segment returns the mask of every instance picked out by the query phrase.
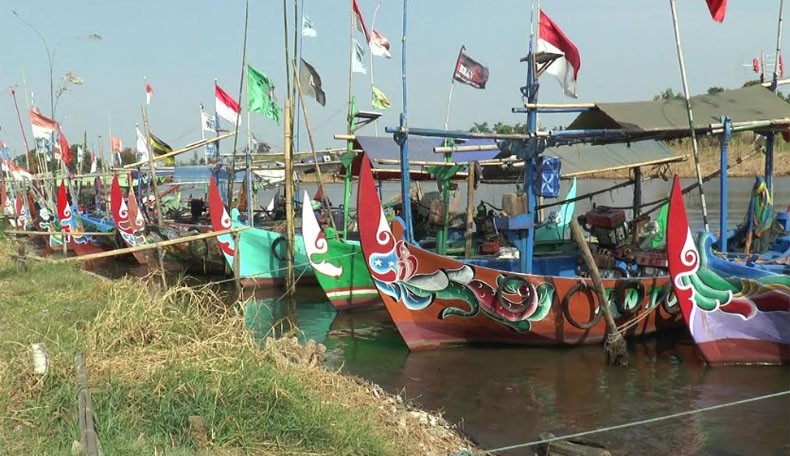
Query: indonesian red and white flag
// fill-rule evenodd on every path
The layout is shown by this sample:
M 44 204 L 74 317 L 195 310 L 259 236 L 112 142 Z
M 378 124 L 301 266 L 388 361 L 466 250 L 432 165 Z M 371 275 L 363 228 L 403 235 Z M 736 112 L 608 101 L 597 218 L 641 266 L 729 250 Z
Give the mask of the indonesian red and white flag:
M 727 0 L 706 0 L 711 16 L 715 22 L 723 22 L 725 17 L 727 4 Z
M 146 81 L 145 85 L 146 99 L 146 104 L 150 104 L 152 98 L 154 93 L 152 86 Z
M 352 12 L 353 14 L 352 19 L 357 29 L 363 34 L 365 38 L 365 42 L 370 42 L 371 38 L 363 18 L 361 11 L 357 2 L 357 0 L 352 0 Z
M 59 125 L 58 124 L 59 145 L 61 152 L 61 159 L 67 166 L 71 165 L 73 159 L 73 155 L 70 147 L 68 142 Z
M 389 40 L 381 34 L 375 30 L 373 30 L 370 39 L 369 44 L 370 50 L 372 55 L 387 58 L 391 58 L 391 54 L 390 50 L 391 44 Z
M 579 51 L 573 43 L 551 19 L 541 10 L 539 24 L 539 32 L 536 53 L 541 52 L 560 55 L 545 68 L 545 72 L 556 77 L 567 96 L 576 98 L 576 87 L 577 77 L 581 64 Z
M 238 102 L 235 100 L 215 82 L 215 108 L 217 115 L 236 126 L 240 126 L 241 116 L 241 108 Z
M 51 139 L 52 133 L 57 130 L 57 122 L 44 116 L 36 107 L 31 107 L 29 114 L 34 138 L 38 138 Z

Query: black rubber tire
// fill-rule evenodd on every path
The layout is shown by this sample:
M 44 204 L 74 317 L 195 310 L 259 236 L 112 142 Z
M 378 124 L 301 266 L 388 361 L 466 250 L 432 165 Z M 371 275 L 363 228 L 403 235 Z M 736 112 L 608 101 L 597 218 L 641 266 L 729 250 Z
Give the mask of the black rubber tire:
M 277 260 L 282 261 L 286 261 L 287 253 L 287 242 L 285 237 L 281 236 L 274 240 L 271 246 L 272 254 Z M 281 256 L 279 252 L 278 248 L 281 243 L 286 244 L 286 256 Z
M 674 296 L 674 287 L 671 281 L 664 285 L 664 286 L 659 294 L 658 300 L 664 311 L 668 314 L 673 316 L 679 314 L 681 310 L 679 303 L 676 302 L 676 304 L 670 307 L 669 303 L 670 297 Z M 675 302 L 677 299 L 675 296 Z
M 615 290 L 615 306 L 620 314 L 624 316 L 629 316 L 636 312 L 642 305 L 645 297 L 645 289 L 640 280 L 625 280 L 618 284 Z M 638 301 L 638 305 L 631 308 L 625 306 L 626 292 L 629 289 L 634 289 L 637 291 Z
M 594 310 L 594 317 L 588 322 L 584 324 L 581 324 L 572 317 L 570 311 L 569 307 L 571 299 L 576 293 L 580 292 L 588 294 L 589 300 L 591 304 L 595 304 L 596 296 L 593 288 L 584 283 L 578 283 L 569 289 L 562 301 L 563 314 L 568 323 L 577 328 L 583 330 L 587 330 L 592 328 L 599 323 L 602 316 L 602 311 L 598 308 Z

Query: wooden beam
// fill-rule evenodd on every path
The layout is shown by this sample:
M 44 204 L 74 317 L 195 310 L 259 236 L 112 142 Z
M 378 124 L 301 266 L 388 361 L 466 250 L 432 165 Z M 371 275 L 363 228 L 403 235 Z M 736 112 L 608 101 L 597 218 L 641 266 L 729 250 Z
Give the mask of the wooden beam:
M 235 131 L 212 138 L 207 138 L 174 151 L 163 155 L 155 156 L 151 157 L 153 161 L 160 161 L 203 147 L 207 145 L 230 137 L 235 135 Z M 132 169 L 148 163 L 149 160 L 141 160 L 131 164 L 129 164 L 117 169 Z M 149 155 L 154 155 L 152 151 Z
M 226 234 L 230 234 L 249 229 L 249 227 L 245 226 L 228 230 L 216 231 L 170 240 L 147 244 L 104 252 L 97 253 L 83 256 L 79 256 L 63 259 L 53 260 L 54 263 L 61 263 L 73 261 L 87 261 L 95 259 L 117 256 L 124 254 L 153 249 L 210 238 Z

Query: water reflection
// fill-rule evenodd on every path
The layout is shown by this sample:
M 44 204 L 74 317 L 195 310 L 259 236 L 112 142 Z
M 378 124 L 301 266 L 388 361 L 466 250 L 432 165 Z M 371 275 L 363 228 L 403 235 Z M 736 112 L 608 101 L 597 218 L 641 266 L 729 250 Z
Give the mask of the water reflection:
M 296 320 L 301 338 L 321 341 L 328 346 L 327 365 L 376 382 L 393 392 L 401 392 L 429 409 L 442 410 L 450 422 L 458 422 L 484 449 L 530 441 L 546 430 L 557 434 L 584 431 L 694 409 L 785 390 L 790 386 L 790 368 L 706 368 L 685 331 L 630 343 L 631 364 L 628 369 L 608 368 L 600 346 L 563 349 L 539 348 L 472 347 L 409 353 L 384 309 L 337 314 L 323 298 L 300 291 Z M 759 455 L 790 454 L 787 424 L 790 399 L 782 398 L 719 410 L 596 435 L 594 439 L 620 454 L 648 454 Z M 287 306 L 281 301 L 272 306 L 276 296 L 249 304 L 256 314 L 248 313 L 256 334 L 266 334 L 271 325 L 287 317 Z M 532 454 L 530 450 L 507 452 L 511 454 Z

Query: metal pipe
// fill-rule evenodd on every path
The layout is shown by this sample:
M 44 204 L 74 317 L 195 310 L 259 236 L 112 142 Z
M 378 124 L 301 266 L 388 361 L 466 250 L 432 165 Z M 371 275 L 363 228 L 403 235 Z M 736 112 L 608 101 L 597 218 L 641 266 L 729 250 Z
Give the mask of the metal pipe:
M 730 118 L 726 116 L 722 116 L 722 123 L 724 126 L 724 132 L 721 136 L 720 141 L 721 146 L 720 151 L 720 164 L 721 168 L 720 183 L 720 252 L 727 252 L 727 200 L 728 178 L 727 174 L 728 166 L 728 147 L 731 135 Z

